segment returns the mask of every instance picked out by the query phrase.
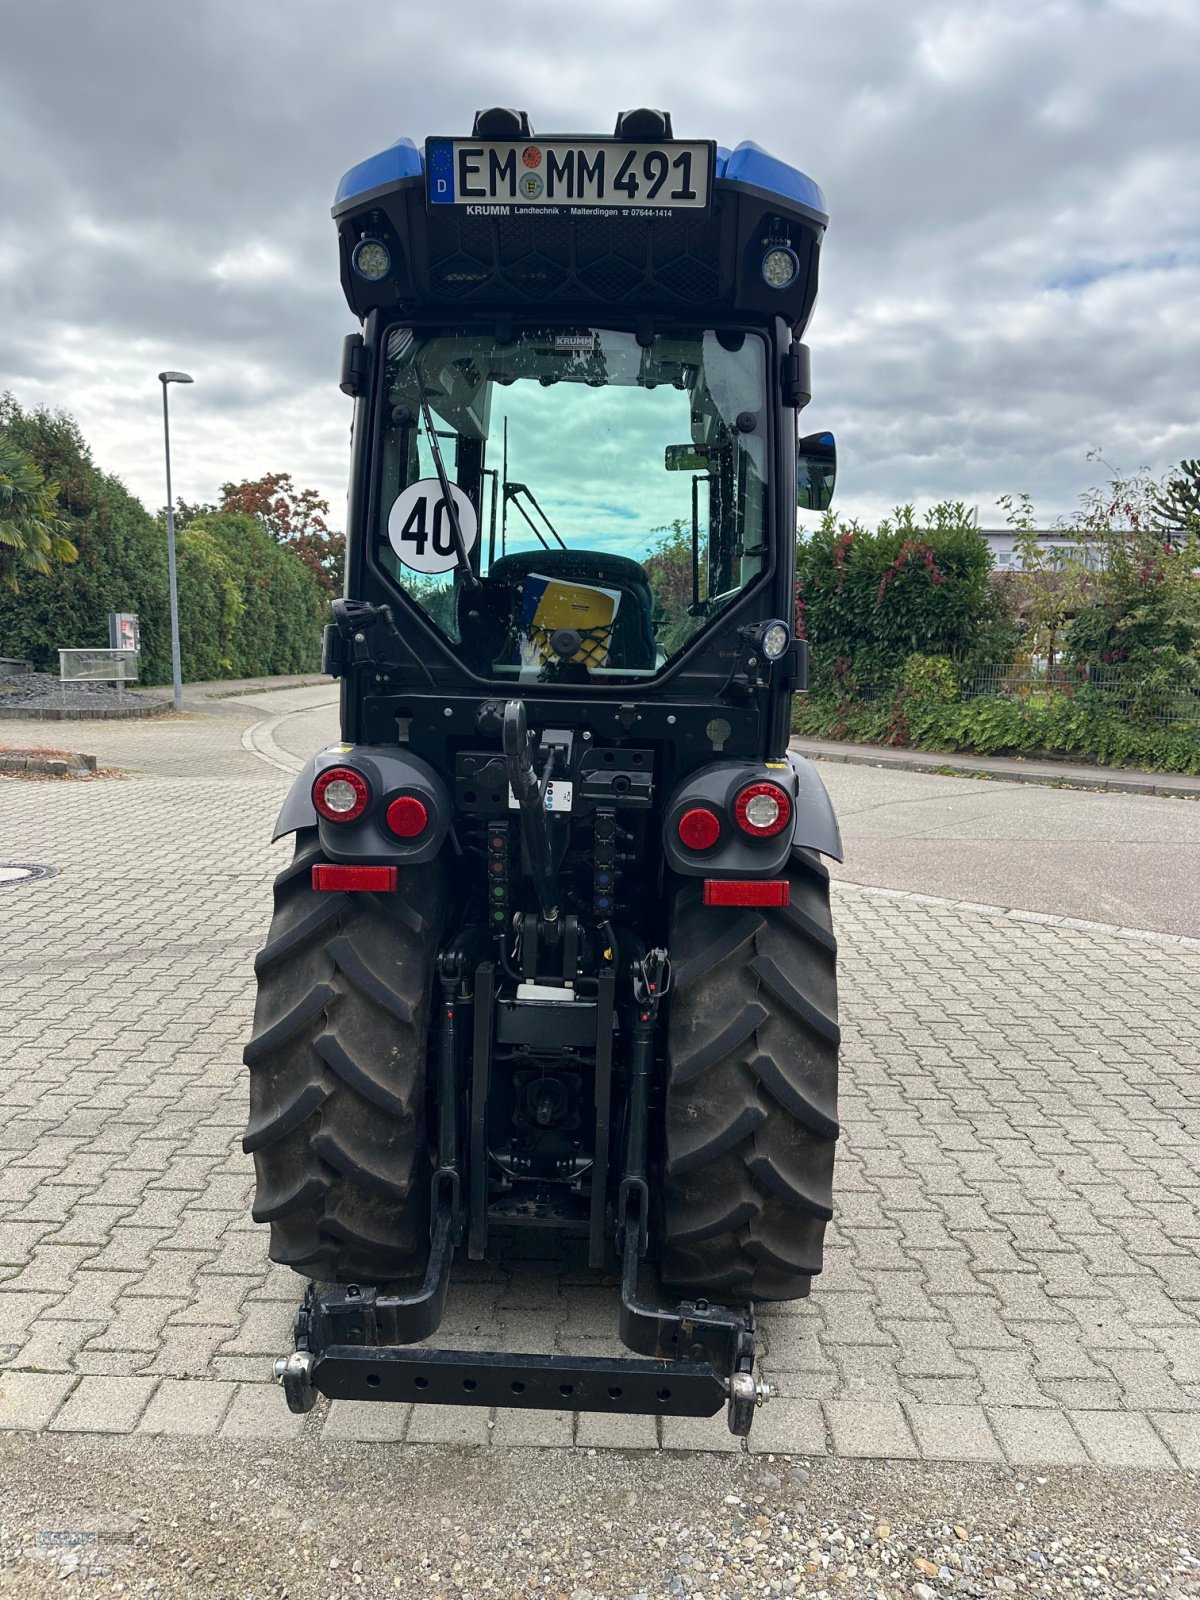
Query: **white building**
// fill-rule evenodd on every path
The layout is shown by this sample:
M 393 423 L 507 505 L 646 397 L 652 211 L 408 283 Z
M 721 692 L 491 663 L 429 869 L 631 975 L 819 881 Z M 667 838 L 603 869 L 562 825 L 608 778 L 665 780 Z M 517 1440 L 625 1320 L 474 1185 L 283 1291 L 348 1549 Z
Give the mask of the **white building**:
M 1088 566 L 1099 566 L 1101 550 L 1074 529 L 1039 530 L 1034 533 L 1040 548 L 1057 553 L 1057 561 L 1064 562 L 1071 553 L 1082 557 Z M 979 532 L 991 550 L 994 569 L 999 570 L 1022 570 L 1024 566 L 1021 550 L 1017 548 L 1018 534 L 1011 528 L 980 528 Z

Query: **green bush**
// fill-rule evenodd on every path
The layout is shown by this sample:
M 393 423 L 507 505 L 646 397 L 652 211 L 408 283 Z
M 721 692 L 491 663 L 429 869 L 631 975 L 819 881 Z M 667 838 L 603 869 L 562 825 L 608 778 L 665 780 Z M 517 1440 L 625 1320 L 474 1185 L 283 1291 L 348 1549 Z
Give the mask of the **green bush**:
M 44 573 L 22 573 L 19 595 L 0 587 L 0 654 L 29 660 L 42 670 L 58 672 L 58 647 L 107 647 L 109 611 L 132 611 L 139 615 L 141 638 L 140 682 L 168 683 L 171 671 L 165 527 L 116 478 L 98 469 L 75 421 L 62 412 L 23 411 L 9 395 L 0 400 L 0 430 L 59 485 L 58 503 L 66 535 L 78 549 L 78 561 Z M 313 671 L 319 669 L 320 631 L 328 603 L 319 581 L 294 551 L 276 541 L 258 518 L 242 514 L 213 513 L 194 518 L 177 531 L 177 567 L 182 671 L 186 681 Z
M 852 706 L 827 699 L 796 698 L 793 725 L 795 732 L 815 738 L 830 738 L 854 742 L 903 744 L 929 751 L 967 751 L 983 754 L 1034 754 L 1045 752 L 1110 766 L 1128 766 L 1151 771 L 1200 773 L 1200 727 L 1139 720 L 1116 711 L 1102 694 L 1086 691 L 1016 699 L 990 695 L 955 704 L 900 691 L 894 700 Z
M 946 704 L 957 702 L 960 691 L 959 680 L 953 664 L 948 657 L 913 654 L 903 664 L 900 681 L 901 687 L 921 703 Z
M 195 518 L 178 534 L 181 657 L 185 679 L 196 680 L 223 676 L 248 677 L 318 670 L 320 655 L 320 633 L 327 602 L 319 581 L 291 550 L 277 543 L 257 518 L 242 514 L 212 513 Z
M 164 682 L 171 677 L 165 546 L 156 521 L 116 478 L 98 470 L 75 421 L 63 412 L 23 411 L 9 395 L 0 400 L 0 427 L 59 487 L 58 503 L 67 536 L 78 549 L 78 561 L 43 574 L 23 573 L 19 595 L 0 590 L 0 654 L 30 660 L 41 670 L 58 672 L 58 648 L 108 647 L 108 612 L 133 611 L 139 615 L 142 647 L 140 675 L 143 682 Z
M 1161 535 L 1142 528 L 1109 533 L 1103 538 L 1103 564 L 1090 583 L 1090 603 L 1080 609 L 1069 625 L 1066 637 L 1066 657 L 1076 666 L 1117 668 L 1150 704 L 1155 698 L 1200 684 L 1200 544 L 1194 536 L 1173 547 Z
M 973 654 L 982 626 L 996 618 L 998 601 L 989 582 L 991 555 L 963 505 L 947 503 L 937 506 L 920 522 L 911 506 L 900 508 L 874 531 L 828 516 L 819 530 L 799 545 L 797 557 L 797 623 L 810 644 L 814 690 L 848 698 L 886 693 L 898 683 L 905 661 L 915 653 L 944 656 L 959 666 Z
M 185 681 L 202 681 L 237 676 L 236 642 L 245 605 L 233 567 L 212 531 L 196 520 L 177 534 L 177 565 L 182 673 Z

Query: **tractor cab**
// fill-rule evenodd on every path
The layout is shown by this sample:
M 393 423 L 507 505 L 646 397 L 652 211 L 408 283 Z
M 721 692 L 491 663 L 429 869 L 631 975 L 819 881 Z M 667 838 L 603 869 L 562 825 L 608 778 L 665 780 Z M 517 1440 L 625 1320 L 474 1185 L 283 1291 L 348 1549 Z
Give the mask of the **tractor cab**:
M 808 351 L 799 341 L 813 309 L 825 202 L 813 181 L 747 142 L 731 152 L 708 141 L 674 140 L 669 115 L 644 110 L 622 114 L 612 138 L 534 135 L 525 114 L 496 108 L 477 115 L 471 139 L 402 140 L 345 176 L 335 202 L 344 290 L 365 331 L 347 340 L 342 385 L 358 399 L 347 594 L 392 608 L 415 647 L 410 660 L 393 662 L 388 682 L 512 692 L 612 696 L 711 693 L 725 681 L 749 626 L 789 618 L 797 488 L 816 504 L 803 451 L 798 480 L 795 417 L 808 398 Z M 791 692 L 804 668 L 790 635 L 766 700 Z M 372 703 L 347 709 L 357 736 L 377 737 L 392 709 Z

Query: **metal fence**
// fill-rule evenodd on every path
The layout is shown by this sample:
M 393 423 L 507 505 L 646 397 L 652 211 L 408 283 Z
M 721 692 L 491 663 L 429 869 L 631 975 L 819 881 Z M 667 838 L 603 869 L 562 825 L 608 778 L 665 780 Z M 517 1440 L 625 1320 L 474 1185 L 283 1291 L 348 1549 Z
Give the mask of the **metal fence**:
M 1101 700 L 1105 708 L 1132 717 L 1167 724 L 1200 726 L 1200 686 L 1165 686 L 1151 679 L 1139 678 L 1120 666 L 1087 667 L 1030 663 L 982 663 L 963 687 L 963 700 L 993 695 L 1013 699 L 1043 699 L 1057 695 Z

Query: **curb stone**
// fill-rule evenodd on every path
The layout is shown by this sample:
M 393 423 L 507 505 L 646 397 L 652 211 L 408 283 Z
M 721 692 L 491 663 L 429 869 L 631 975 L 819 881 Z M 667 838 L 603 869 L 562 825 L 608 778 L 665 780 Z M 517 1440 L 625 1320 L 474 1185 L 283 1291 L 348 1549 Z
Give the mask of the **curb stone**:
M 1056 762 L 1044 760 L 1027 765 L 1023 759 L 974 757 L 950 753 L 905 752 L 886 747 L 867 745 L 852 747 L 795 736 L 789 746 L 799 754 L 813 760 L 943 776 L 979 778 L 1025 784 L 1104 792 L 1200 800 L 1200 775 L 1152 773 L 1131 769 L 1084 767 L 1064 761 L 1059 771 Z
M 62 776 L 86 772 L 95 773 L 97 769 L 97 756 L 78 752 L 70 752 L 64 757 L 46 755 L 36 749 L 24 750 L 15 750 L 0 754 L 0 773 L 28 773 L 51 776 Z
M 155 701 L 142 705 L 109 708 L 38 706 L 26 704 L 19 706 L 0 706 L 0 720 L 54 721 L 105 720 L 125 720 L 155 716 L 171 712 L 173 708 L 170 701 Z

